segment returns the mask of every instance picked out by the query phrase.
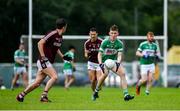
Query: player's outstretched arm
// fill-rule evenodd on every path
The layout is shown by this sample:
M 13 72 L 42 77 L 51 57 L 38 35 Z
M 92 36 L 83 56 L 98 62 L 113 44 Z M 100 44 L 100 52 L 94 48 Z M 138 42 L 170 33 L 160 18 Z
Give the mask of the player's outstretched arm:
M 98 60 L 99 64 L 102 64 L 102 52 L 98 52 Z
M 23 65 L 24 65 L 24 61 L 21 60 L 17 58 L 16 57 L 15 62 L 20 64 Z
M 76 66 L 75 65 L 74 58 L 71 62 L 73 68 L 73 72 L 77 71 L 76 70 Z
M 122 53 L 120 52 L 118 52 L 117 61 L 119 63 L 121 63 L 122 57 Z
M 84 50 L 84 57 L 87 58 L 88 58 L 88 51 L 86 50 Z
M 40 56 L 44 57 L 45 56 L 44 52 L 43 47 L 46 41 L 43 39 L 41 39 L 38 43 L 38 48 L 40 55 Z
M 139 50 L 137 51 L 136 52 L 136 56 L 141 57 L 143 57 L 143 55 Z
M 57 53 L 62 59 L 64 55 L 62 53 L 58 48 Z
M 90 53 L 85 47 L 84 49 L 84 56 L 85 58 L 89 58 L 88 55 L 88 53 Z

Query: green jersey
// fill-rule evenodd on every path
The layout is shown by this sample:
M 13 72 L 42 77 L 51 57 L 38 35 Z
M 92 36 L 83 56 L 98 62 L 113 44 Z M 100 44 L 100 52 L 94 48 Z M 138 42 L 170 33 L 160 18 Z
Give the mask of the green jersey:
M 157 44 L 153 42 L 151 43 L 147 42 L 149 41 L 145 41 L 141 43 L 138 48 L 138 51 L 142 52 L 142 54 L 146 54 L 149 55 L 149 58 L 145 58 L 141 57 L 140 60 L 140 64 L 150 64 L 154 63 L 156 52 L 157 54 Z
M 106 62 L 104 61 L 108 59 L 117 60 L 117 58 L 118 52 L 122 52 L 123 50 L 123 45 L 122 41 L 121 41 L 118 39 L 117 39 L 114 41 L 110 41 L 109 38 L 107 38 L 103 40 L 100 47 L 99 51 L 102 52 L 102 62 Z
M 21 60 L 22 62 L 26 62 L 25 61 L 26 54 L 24 50 L 23 51 L 19 50 L 16 50 L 14 54 L 15 67 L 23 67 L 25 65 L 20 64 L 15 61 L 17 59 Z
M 67 69 L 72 69 L 73 67 L 71 63 L 71 61 L 64 60 L 64 67 L 62 68 Z M 70 51 L 69 51 L 64 54 L 64 55 L 72 58 L 73 61 L 74 57 L 74 53 Z

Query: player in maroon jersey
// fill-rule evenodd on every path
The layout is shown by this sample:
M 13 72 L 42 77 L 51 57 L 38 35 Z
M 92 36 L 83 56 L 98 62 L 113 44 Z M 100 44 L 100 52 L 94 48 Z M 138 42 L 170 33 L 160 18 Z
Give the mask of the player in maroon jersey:
M 97 83 L 98 77 L 99 79 L 101 72 L 100 74 L 100 69 L 98 63 L 97 55 L 99 50 L 100 45 L 102 41 L 97 35 L 98 35 L 96 28 L 91 28 L 89 34 L 90 38 L 85 42 L 84 47 L 84 55 L 87 59 L 88 57 L 88 63 L 87 63 L 89 78 L 91 83 L 91 87 L 94 92 Z
M 56 70 L 54 69 L 52 65 L 54 62 L 54 60 L 57 53 L 61 58 L 67 59 L 68 58 L 64 57 L 59 48 L 60 48 L 62 41 L 62 35 L 66 30 L 67 25 L 66 21 L 62 18 L 60 18 L 56 20 L 56 29 L 52 31 L 43 37 L 38 43 L 38 47 L 39 53 L 40 55 L 38 61 L 37 59 L 37 64 L 38 70 L 36 78 L 34 82 L 28 86 L 27 87 L 24 91 L 17 95 L 16 99 L 20 102 L 23 102 L 25 95 L 26 95 L 33 90 L 38 87 L 47 76 L 51 77 L 50 78 L 47 83 L 41 96 L 40 102 L 50 102 L 47 95 L 48 95 L 48 92 L 57 79 L 58 77 Z

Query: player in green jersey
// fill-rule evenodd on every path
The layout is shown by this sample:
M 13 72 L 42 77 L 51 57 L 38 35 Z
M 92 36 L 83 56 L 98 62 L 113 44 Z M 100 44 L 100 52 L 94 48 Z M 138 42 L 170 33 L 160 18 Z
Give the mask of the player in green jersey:
M 99 97 L 98 94 L 99 91 L 106 77 L 107 77 L 110 70 L 117 74 L 121 79 L 121 85 L 123 90 L 124 96 L 124 100 L 127 101 L 128 101 L 134 98 L 134 96 L 129 95 L 127 87 L 127 82 L 125 76 L 125 72 L 123 67 L 121 63 L 121 57 L 123 49 L 123 43 L 116 37 L 119 35 L 118 28 L 116 25 L 114 25 L 110 27 L 109 36 L 108 38 L 102 41 L 99 51 L 98 55 L 98 59 L 99 65 L 101 69 L 102 74 L 101 75 L 96 86 L 96 88 L 93 94 L 92 99 L 95 100 Z M 113 68 L 112 69 L 108 69 L 104 64 L 104 63 L 107 59 L 111 59 L 115 61 L 115 64 Z
M 74 82 L 75 78 L 73 74 L 73 73 L 75 70 L 74 58 L 75 48 L 74 46 L 70 46 L 69 49 L 70 50 L 63 55 L 66 56 L 72 59 L 68 60 L 64 60 L 63 73 L 64 71 L 65 76 L 65 80 L 64 85 L 65 89 L 68 89 L 70 85 Z
M 15 51 L 14 56 L 15 65 L 14 66 L 14 74 L 11 85 L 11 89 L 13 90 L 16 83 L 19 78 L 19 76 L 22 76 L 23 83 L 25 87 L 28 85 L 28 75 L 26 69 L 25 61 L 26 53 L 24 48 L 24 44 L 22 43 L 21 44 L 20 42 L 19 49 Z
M 148 32 L 147 35 L 147 41 L 142 42 L 139 46 L 136 53 L 137 56 L 140 57 L 140 61 L 141 77 L 139 81 L 137 82 L 136 89 L 136 94 L 139 95 L 140 95 L 140 89 L 141 85 L 145 83 L 145 82 L 147 83 L 145 92 L 148 96 L 150 92 L 150 88 L 152 84 L 153 75 L 155 72 L 155 66 L 154 62 L 157 56 L 157 45 L 154 41 L 154 33 L 152 32 Z

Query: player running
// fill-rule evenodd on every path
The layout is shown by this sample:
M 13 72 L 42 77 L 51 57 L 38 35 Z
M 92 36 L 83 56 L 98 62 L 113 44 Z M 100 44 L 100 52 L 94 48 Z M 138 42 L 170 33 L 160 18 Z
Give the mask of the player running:
M 91 84 L 91 88 L 93 92 L 94 91 L 97 83 L 97 81 L 99 77 L 101 72 L 100 73 L 100 68 L 99 68 L 97 56 L 99 49 L 100 46 L 102 41 L 97 35 L 98 35 L 96 28 L 91 28 L 89 32 L 89 34 L 90 38 L 85 42 L 84 47 L 84 55 L 88 60 L 87 66 L 88 68 L 88 73 Z
M 20 43 L 19 48 L 19 49 L 15 51 L 14 56 L 15 65 L 14 66 L 14 76 L 12 80 L 11 89 L 14 90 L 14 86 L 15 86 L 17 81 L 19 78 L 19 76 L 22 76 L 23 83 L 26 88 L 28 84 L 28 76 L 26 68 L 26 64 L 25 60 L 26 56 L 27 56 L 24 48 L 24 44 L 22 43 Z
M 74 82 L 75 78 L 73 74 L 73 72 L 77 69 L 75 68 L 74 59 L 75 47 L 74 46 L 70 46 L 69 49 L 70 50 L 63 55 L 66 56 L 70 58 L 69 60 L 64 60 L 63 73 L 64 71 L 65 76 L 65 80 L 64 85 L 65 89 L 68 89 L 70 85 Z
M 140 57 L 140 63 L 141 77 L 139 81 L 137 82 L 136 89 L 136 94 L 139 95 L 140 95 L 140 89 L 141 85 L 145 83 L 146 82 L 147 86 L 146 84 L 146 88 L 145 92 L 147 96 L 148 95 L 150 94 L 150 88 L 152 84 L 153 75 L 155 72 L 155 67 L 154 60 L 155 60 L 157 56 L 158 58 L 157 53 L 157 45 L 154 41 L 154 33 L 152 32 L 148 32 L 147 35 L 147 41 L 142 42 L 139 46 L 136 53 L 137 56 Z
M 129 95 L 127 87 L 127 82 L 125 76 L 125 72 L 123 67 L 121 63 L 121 59 L 123 48 L 123 43 L 116 37 L 119 35 L 118 28 L 116 25 L 114 25 L 110 27 L 109 36 L 107 39 L 103 40 L 103 42 L 101 44 L 98 55 L 99 66 L 100 66 L 102 74 L 99 79 L 98 84 L 97 82 L 96 88 L 93 94 L 93 100 L 95 100 L 99 97 L 98 94 L 99 90 L 105 79 L 107 77 L 110 70 L 114 72 L 115 73 L 120 76 L 121 80 L 121 85 L 123 90 L 124 96 L 124 100 L 127 101 L 128 101 L 134 98 L 134 96 Z M 107 59 L 111 59 L 114 60 L 116 65 L 111 69 L 108 69 L 104 64 L 104 63 Z
M 38 61 L 37 59 L 37 64 L 38 70 L 35 81 L 27 87 L 24 91 L 17 95 L 16 99 L 20 102 L 23 102 L 24 98 L 27 94 L 35 89 L 40 86 L 40 85 L 44 79 L 48 76 L 50 77 L 50 78 L 47 83 L 41 96 L 40 102 L 51 102 L 48 98 L 48 92 L 52 86 L 58 78 L 57 73 L 54 68 L 53 69 L 52 63 L 54 63 L 54 61 L 56 54 L 63 58 L 63 54 L 61 53 L 60 49 L 59 49 L 62 43 L 62 35 L 66 30 L 67 24 L 65 20 L 61 18 L 56 20 L 56 29 L 52 31 L 43 37 L 38 43 L 39 54 L 40 54 Z

